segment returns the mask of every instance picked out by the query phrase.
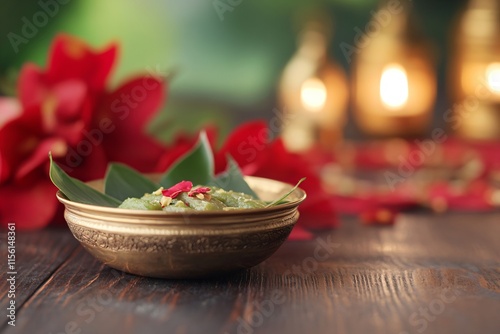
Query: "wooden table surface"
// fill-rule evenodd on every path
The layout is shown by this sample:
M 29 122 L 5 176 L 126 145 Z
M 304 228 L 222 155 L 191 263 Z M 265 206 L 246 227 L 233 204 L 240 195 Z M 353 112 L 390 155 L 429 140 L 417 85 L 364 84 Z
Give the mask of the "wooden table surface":
M 215 279 L 203 280 L 166 280 L 145 278 L 122 273 L 99 263 L 82 249 L 67 229 L 55 229 L 29 233 L 16 232 L 16 327 L 7 325 L 8 289 L 6 232 L 1 234 L 1 308 L 0 327 L 4 333 L 236 333 L 240 334 L 277 333 L 500 333 L 500 213 L 435 215 L 424 213 L 404 214 L 393 227 L 376 228 L 363 226 L 354 219 L 345 218 L 340 229 L 315 234 L 317 239 L 310 241 L 288 241 L 268 260 L 252 269 Z

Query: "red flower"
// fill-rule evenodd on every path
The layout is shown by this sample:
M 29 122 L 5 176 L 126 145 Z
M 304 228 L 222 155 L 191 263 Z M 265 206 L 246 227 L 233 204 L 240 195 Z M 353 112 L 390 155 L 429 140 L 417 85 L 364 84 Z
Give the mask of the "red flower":
M 54 40 L 49 57 L 47 69 L 41 69 L 32 64 L 27 64 L 22 68 L 18 83 L 18 100 L 0 98 L 0 221 L 3 225 L 15 220 L 19 229 L 31 229 L 46 226 L 53 218 L 58 205 L 54 195 L 55 189 L 48 178 L 48 151 L 52 151 L 54 159 L 73 176 L 85 180 L 103 177 L 108 161 L 120 161 L 142 171 L 152 171 L 158 157 L 163 150 L 162 146 L 144 133 L 144 127 L 164 100 L 165 85 L 160 79 L 152 76 L 138 77 L 127 82 L 111 92 L 106 90 L 106 83 L 116 59 L 117 45 L 111 45 L 99 52 L 91 49 L 83 42 L 71 36 L 60 35 Z
M 221 171 L 225 169 L 225 157 L 228 153 L 237 161 L 245 174 L 275 179 L 295 185 L 303 177 L 307 178 L 300 186 L 307 192 L 307 197 L 300 209 L 301 215 L 297 227 L 305 229 L 319 229 L 336 227 L 338 223 L 333 197 L 324 191 L 317 172 L 304 156 L 287 151 L 281 139 L 270 140 L 270 131 L 265 123 L 261 121 L 257 121 L 244 124 L 235 130 L 229 137 L 216 155 L 216 171 Z M 291 239 L 303 239 L 307 235 L 301 231 L 293 229 Z M 313 236 L 308 234 L 308 238 Z
M 184 192 L 188 192 L 192 189 L 193 185 L 192 182 L 188 181 L 182 181 L 167 189 L 163 190 L 162 191 L 162 195 L 168 197 L 172 198 L 176 198 L 180 193 Z

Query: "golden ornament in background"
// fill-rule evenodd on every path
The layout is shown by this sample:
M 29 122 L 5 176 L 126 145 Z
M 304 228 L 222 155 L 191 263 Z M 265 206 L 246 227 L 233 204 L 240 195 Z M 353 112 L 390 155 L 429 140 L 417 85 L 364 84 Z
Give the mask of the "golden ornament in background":
M 317 19 L 308 21 L 299 37 L 298 49 L 284 69 L 279 88 L 279 98 L 281 107 L 284 113 L 282 128 L 282 137 L 287 148 L 291 151 L 303 151 L 317 145 L 325 149 L 331 150 L 342 138 L 342 129 L 345 124 L 346 109 L 348 100 L 348 91 L 347 80 L 344 70 L 329 59 L 327 50 L 329 42 L 329 37 L 331 29 L 325 21 Z
M 460 136 L 471 139 L 489 139 L 500 138 L 500 3 L 496 0 L 471 0 L 459 17 L 453 32 L 453 47 L 450 58 L 449 79 L 450 96 L 454 103 L 453 115 L 446 115 L 445 119 L 453 130 Z
M 362 131 L 372 136 L 387 137 L 395 136 L 402 137 L 412 137 L 424 135 L 430 125 L 436 94 L 436 84 L 435 65 L 430 46 L 415 27 L 411 14 L 411 4 L 404 2 L 385 1 L 366 26 L 367 31 L 358 39 L 356 47 L 358 51 L 353 68 L 353 96 L 355 120 Z

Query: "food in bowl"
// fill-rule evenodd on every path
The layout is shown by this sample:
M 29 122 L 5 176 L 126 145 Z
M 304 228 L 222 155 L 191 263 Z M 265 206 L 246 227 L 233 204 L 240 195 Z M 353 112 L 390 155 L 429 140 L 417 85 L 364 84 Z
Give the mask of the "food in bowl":
M 85 183 L 68 175 L 52 159 L 49 174 L 53 183 L 60 189 L 56 196 L 65 207 L 65 218 L 72 233 L 85 249 L 108 266 L 133 274 L 151 277 L 174 278 L 199 278 L 213 276 L 251 267 L 263 261 L 276 251 L 289 235 L 299 216 L 298 207 L 307 195 L 300 188 L 275 180 L 244 176 L 235 162 L 229 158 L 227 170 L 214 176 L 213 156 L 206 135 L 201 135 L 199 143 L 162 174 L 144 175 L 123 164 L 110 163 L 105 178 Z M 193 187 L 193 183 L 208 185 Z
M 253 209 L 266 207 L 267 203 L 248 194 L 224 189 L 218 187 L 198 186 L 193 187 L 192 181 L 182 181 L 168 189 L 162 187 L 151 193 L 145 193 L 141 198 L 132 197 L 125 199 L 118 208 L 140 210 L 160 210 L 170 212 L 186 212 L 195 210 L 200 211 L 210 211 L 223 210 L 225 211 L 243 209 Z

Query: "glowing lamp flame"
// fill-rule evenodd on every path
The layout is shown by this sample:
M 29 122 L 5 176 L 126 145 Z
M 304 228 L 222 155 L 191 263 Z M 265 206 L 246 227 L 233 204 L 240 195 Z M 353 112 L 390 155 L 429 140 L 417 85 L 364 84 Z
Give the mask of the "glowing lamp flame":
M 496 93 L 500 93 L 500 63 L 496 62 L 489 65 L 486 70 L 486 78 L 488 86 L 488 87 L 492 92 Z
M 325 105 L 327 96 L 327 92 L 325 84 L 321 80 L 317 78 L 312 78 L 305 80 L 301 87 L 300 95 L 302 104 L 306 109 L 310 111 L 317 112 L 321 111 Z
M 385 107 L 392 109 L 399 109 L 407 103 L 408 99 L 408 78 L 405 69 L 401 65 L 395 64 L 391 64 L 386 66 L 383 70 L 380 82 L 380 98 Z

